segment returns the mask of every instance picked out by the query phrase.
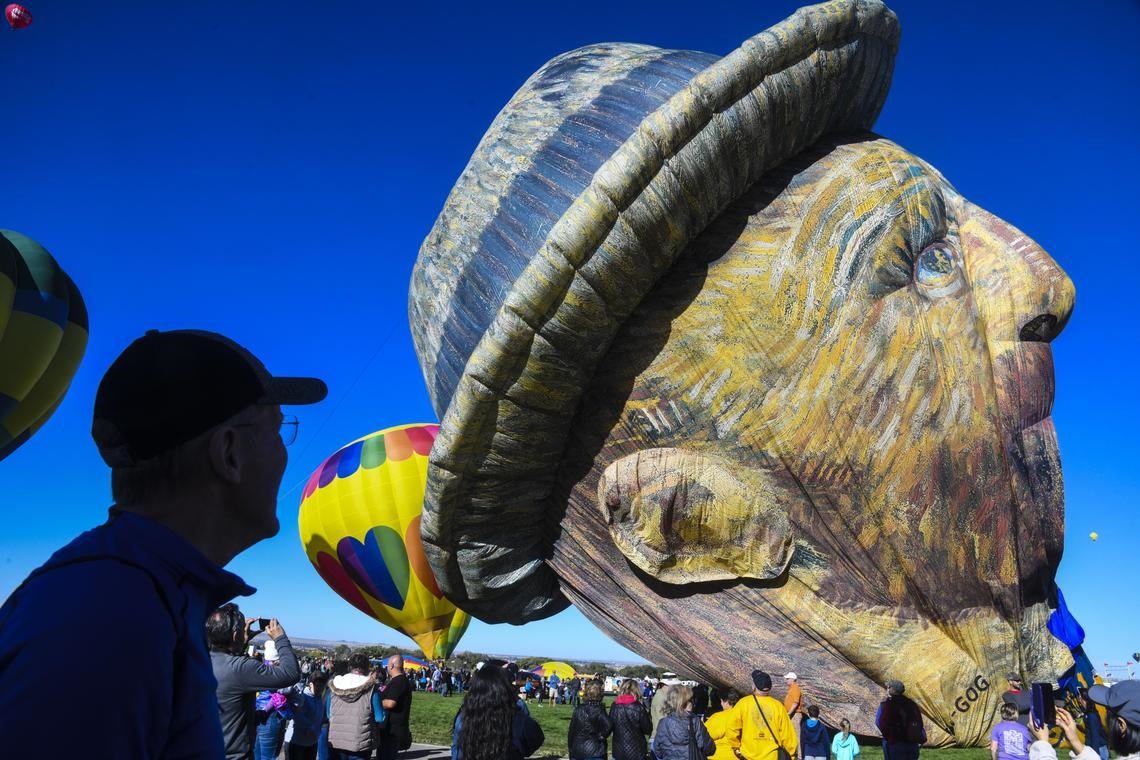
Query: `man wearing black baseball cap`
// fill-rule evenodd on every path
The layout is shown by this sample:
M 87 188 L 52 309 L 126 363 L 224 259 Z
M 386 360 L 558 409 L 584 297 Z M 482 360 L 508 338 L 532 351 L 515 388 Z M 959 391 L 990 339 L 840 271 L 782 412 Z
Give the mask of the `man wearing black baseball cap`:
M 795 758 L 798 747 L 798 738 L 789 716 L 781 702 L 770 696 L 772 680 L 769 674 L 761 670 L 752 670 L 751 677 L 754 687 L 751 698 L 741 698 L 732 709 L 727 721 L 729 736 L 735 736 L 740 742 L 735 754 L 742 760 L 771 760 L 778 757 L 781 748 L 787 752 L 789 758 Z
M 79 536 L 32 573 L 0 609 L 0 747 L 13 757 L 38 756 L 59 743 L 62 720 L 69 736 L 82 737 L 85 754 L 100 758 L 224 757 L 213 673 L 203 634 L 206 615 L 230 598 L 255 591 L 223 567 L 244 549 L 277 533 L 276 500 L 297 420 L 283 417 L 279 406 L 316 403 L 328 394 L 324 382 L 313 378 L 273 377 L 249 351 L 219 334 L 195 331 L 149 332 L 128 346 L 105 373 L 96 395 L 92 433 L 104 461 L 110 466 L 113 504 L 107 522 Z M 61 690 L 76 682 L 112 692 L 60 714 Z M 64 660 L 60 652 L 75 651 L 77 641 L 83 645 L 80 656 Z
M 1018 709 L 1018 716 L 1017 721 L 1023 725 L 1028 726 L 1031 706 L 1030 701 L 1030 694 L 1022 689 L 1022 680 L 1020 674 L 1011 670 L 1007 675 L 1009 687 L 1002 695 L 1002 702 L 1014 703 Z
M 1140 760 L 1140 680 L 1124 680 L 1109 686 L 1098 684 L 1088 687 L 1088 698 L 1093 702 L 1106 708 L 1107 714 L 1107 730 L 1109 747 L 1117 753 L 1117 760 Z M 1101 760 L 1097 751 L 1085 745 L 1074 718 L 1065 708 L 1056 707 L 1057 725 L 1061 727 L 1077 760 Z M 1030 760 L 1056 760 L 1056 752 L 1050 743 L 1049 726 L 1031 723 L 1029 728 L 1035 740 L 1030 749 Z

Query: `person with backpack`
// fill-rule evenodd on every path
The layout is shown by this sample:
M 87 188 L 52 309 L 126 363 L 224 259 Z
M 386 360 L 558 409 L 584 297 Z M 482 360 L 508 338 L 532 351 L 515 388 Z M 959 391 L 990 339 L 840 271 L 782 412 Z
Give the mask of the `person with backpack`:
M 927 740 L 921 712 L 916 703 L 904 695 L 905 685 L 896 679 L 887 682 L 887 697 L 881 702 L 876 719 L 876 724 L 883 738 L 884 760 L 918 760 L 920 746 Z

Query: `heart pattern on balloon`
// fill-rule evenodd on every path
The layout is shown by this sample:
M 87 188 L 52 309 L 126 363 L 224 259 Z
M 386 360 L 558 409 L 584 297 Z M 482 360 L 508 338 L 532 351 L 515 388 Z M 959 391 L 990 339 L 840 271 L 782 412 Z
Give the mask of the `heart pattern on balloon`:
M 335 592 L 355 607 L 370 616 L 374 614 L 367 600 L 358 587 L 345 571 L 341 564 L 336 559 L 326 552 L 320 551 L 317 555 L 317 560 L 313 564 L 318 573 Z
M 410 565 L 423 586 L 439 600 L 443 597 L 437 581 L 424 552 L 420 529 L 421 515 L 417 515 L 409 524 L 406 533 L 405 545 L 408 553 Z
M 367 533 L 363 542 L 351 536 L 344 537 L 337 543 L 337 555 L 346 573 L 361 590 L 388 606 L 397 609 L 403 609 L 407 595 L 410 577 L 408 556 L 401 535 L 388 526 L 377 526 Z

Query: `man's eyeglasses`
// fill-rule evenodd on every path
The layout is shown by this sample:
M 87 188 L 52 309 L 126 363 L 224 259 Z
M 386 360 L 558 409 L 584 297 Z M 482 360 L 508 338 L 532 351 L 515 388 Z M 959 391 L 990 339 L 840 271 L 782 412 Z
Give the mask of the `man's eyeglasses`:
M 279 433 L 284 445 L 288 446 L 295 442 L 298 434 L 299 420 L 295 415 L 284 415 L 280 426 Z
M 280 424 L 279 433 L 284 446 L 288 446 L 295 442 L 298 433 L 299 421 L 295 415 L 284 415 Z M 232 425 L 235 427 L 254 427 L 255 423 L 239 423 Z

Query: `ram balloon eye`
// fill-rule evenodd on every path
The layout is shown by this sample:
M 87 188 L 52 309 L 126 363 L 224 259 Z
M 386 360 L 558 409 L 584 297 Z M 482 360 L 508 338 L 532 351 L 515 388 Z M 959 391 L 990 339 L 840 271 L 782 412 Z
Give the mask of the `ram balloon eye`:
M 926 247 L 917 257 L 915 265 L 915 281 L 921 285 L 929 287 L 937 287 L 945 285 L 955 277 L 959 268 L 957 253 L 952 245 L 943 241 Z

